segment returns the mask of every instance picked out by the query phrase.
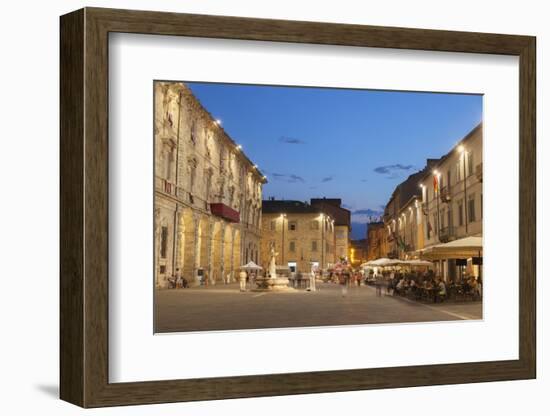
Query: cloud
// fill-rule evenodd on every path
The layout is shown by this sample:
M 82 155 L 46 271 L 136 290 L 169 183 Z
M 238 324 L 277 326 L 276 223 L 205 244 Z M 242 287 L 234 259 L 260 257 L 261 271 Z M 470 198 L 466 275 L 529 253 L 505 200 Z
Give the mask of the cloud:
M 305 144 L 306 142 L 298 138 L 290 137 L 286 136 L 282 136 L 279 138 L 279 142 L 287 144 Z
M 330 177 L 326 177 L 322 178 L 321 182 L 325 183 L 328 182 L 332 181 L 335 178 L 332 176 L 328 176 Z
M 374 171 L 375 172 L 379 174 L 389 175 L 389 178 L 393 178 L 397 177 L 397 172 L 402 171 L 407 171 L 415 168 L 414 167 L 413 165 L 392 164 L 394 165 L 390 165 L 380 166 L 375 168 Z
M 379 211 L 368 208 L 364 209 L 362 209 L 356 210 L 351 213 L 354 215 L 364 215 L 370 217 L 378 217 L 382 215 L 384 213 L 381 211 Z
M 368 182 L 368 180 L 366 179 L 361 179 L 361 182 L 366 183 L 364 182 Z
M 341 206 L 346 209 L 352 209 L 352 206 L 348 204 L 344 203 L 342 203 Z
M 305 180 L 301 177 L 297 175 L 292 174 L 290 175 L 289 176 L 290 182 L 305 182 Z
M 300 176 L 293 174 L 272 173 L 271 175 L 275 180 L 282 181 L 289 183 L 299 183 L 297 182 L 303 183 L 306 181 Z

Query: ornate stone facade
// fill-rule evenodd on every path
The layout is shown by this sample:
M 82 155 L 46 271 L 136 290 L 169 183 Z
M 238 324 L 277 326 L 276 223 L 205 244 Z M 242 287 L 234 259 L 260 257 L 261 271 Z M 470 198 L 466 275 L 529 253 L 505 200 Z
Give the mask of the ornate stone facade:
M 155 116 L 154 134 L 155 144 L 155 280 L 158 287 L 166 286 L 167 278 L 176 274 L 177 268 L 191 285 L 204 281 L 211 284 L 235 280 L 237 267 L 251 260 L 259 262 L 262 195 L 262 187 L 266 179 L 215 119 L 207 112 L 185 84 L 178 82 L 154 82 Z

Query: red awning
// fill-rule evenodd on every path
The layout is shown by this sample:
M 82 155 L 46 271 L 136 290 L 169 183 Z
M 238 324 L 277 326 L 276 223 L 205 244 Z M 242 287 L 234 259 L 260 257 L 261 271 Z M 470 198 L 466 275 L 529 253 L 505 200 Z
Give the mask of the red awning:
M 240 216 L 239 212 L 226 205 L 222 203 L 211 203 L 210 206 L 212 214 L 223 218 L 231 222 L 238 223 L 240 222 Z

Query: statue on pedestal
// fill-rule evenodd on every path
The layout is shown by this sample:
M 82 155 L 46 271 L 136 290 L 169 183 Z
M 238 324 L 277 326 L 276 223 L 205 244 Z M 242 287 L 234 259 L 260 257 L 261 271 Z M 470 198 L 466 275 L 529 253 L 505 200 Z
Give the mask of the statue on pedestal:
M 275 252 L 275 250 L 273 246 L 272 246 L 270 251 L 270 255 L 271 255 L 268 269 L 269 277 L 274 278 L 277 276 L 276 271 L 276 262 L 275 260 L 279 253 Z

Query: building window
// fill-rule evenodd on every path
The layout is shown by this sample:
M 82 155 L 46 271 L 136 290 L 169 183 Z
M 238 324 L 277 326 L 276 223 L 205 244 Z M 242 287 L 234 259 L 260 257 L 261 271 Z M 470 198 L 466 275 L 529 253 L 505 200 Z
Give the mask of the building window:
M 470 195 L 468 202 L 468 221 L 471 222 L 475 222 L 475 197 L 474 195 Z
M 270 223 L 270 229 L 273 231 L 277 230 L 276 229 L 276 222 L 275 220 L 271 220 Z
M 463 226 L 464 224 L 464 212 L 463 201 L 461 200 L 457 203 L 458 213 L 458 224 L 459 226 Z
M 189 181 L 189 192 L 193 192 L 194 187 L 196 178 L 196 172 L 198 165 L 197 160 L 193 158 L 188 161 L 189 167 L 188 165 Z
M 167 257 L 168 227 L 162 225 L 161 230 L 160 253 L 161 258 L 163 258 L 163 259 Z
M 311 229 L 314 230 L 319 230 L 319 221 L 317 220 L 312 220 L 311 223 Z
M 164 171 L 163 173 L 164 179 L 171 182 L 172 172 L 173 150 L 167 150 L 162 153 L 162 160 L 164 164 Z
M 207 169 L 205 172 L 205 201 L 209 201 L 210 199 L 210 195 L 212 184 L 212 176 L 213 174 L 212 169 Z
M 290 241 L 289 246 L 289 251 L 291 252 L 295 252 L 296 248 L 295 242 L 294 241 Z
M 449 191 L 450 193 L 451 181 L 451 171 L 450 168 L 447 172 L 447 182 L 446 184 L 447 188 Z
M 290 221 L 288 224 L 288 230 L 291 231 L 296 231 L 297 229 L 297 222 L 295 221 Z
M 311 251 L 316 252 L 318 249 L 318 242 L 315 240 L 314 239 L 311 243 Z
M 468 177 L 474 173 L 474 169 L 473 152 L 468 152 L 467 154 L 466 152 L 467 160 L 467 175 Z
M 192 128 L 191 126 L 190 136 L 190 140 L 193 145 L 197 144 L 196 143 L 197 137 L 196 130 L 196 126 L 193 122 Z
M 450 229 L 453 225 L 453 216 L 452 207 L 449 207 L 448 211 L 447 212 L 447 225 Z

